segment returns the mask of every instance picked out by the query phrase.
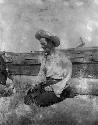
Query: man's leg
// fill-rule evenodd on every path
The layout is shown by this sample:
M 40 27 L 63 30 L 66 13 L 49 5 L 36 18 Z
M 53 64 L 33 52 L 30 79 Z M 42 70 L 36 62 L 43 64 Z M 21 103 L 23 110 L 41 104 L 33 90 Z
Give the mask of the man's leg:
M 35 103 L 38 105 L 43 107 L 52 105 L 61 101 L 61 99 L 56 96 L 54 92 L 50 91 L 47 91 L 41 94 L 35 98 Z
M 49 106 L 53 104 L 57 103 L 61 101 L 61 99 L 57 97 L 53 91 L 48 91 L 42 90 L 34 93 L 29 91 L 25 97 L 24 99 L 24 103 L 28 105 L 31 105 L 29 104 L 34 103 L 39 106 L 46 107 L 44 106 Z
M 72 86 L 69 86 L 63 90 L 60 96 L 61 100 L 64 100 L 66 98 L 73 98 L 77 95 L 73 90 L 71 87 Z

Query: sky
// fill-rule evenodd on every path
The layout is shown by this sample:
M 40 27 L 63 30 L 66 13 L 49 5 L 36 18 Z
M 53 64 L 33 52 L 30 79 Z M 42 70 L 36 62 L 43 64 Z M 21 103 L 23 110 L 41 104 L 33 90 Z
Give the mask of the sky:
M 39 29 L 43 29 L 48 31 L 56 35 L 60 38 L 61 42 L 60 46 L 57 48 L 64 49 L 69 48 L 73 48 L 79 45 L 81 42 L 80 37 L 85 43 L 85 47 L 92 46 L 98 46 L 98 12 L 97 14 L 98 8 L 98 0 L 0 0 L 0 44 L 1 42 L 0 50 L 3 51 L 20 52 L 24 52 L 37 51 L 42 50 L 39 41 L 35 39 L 35 34 Z

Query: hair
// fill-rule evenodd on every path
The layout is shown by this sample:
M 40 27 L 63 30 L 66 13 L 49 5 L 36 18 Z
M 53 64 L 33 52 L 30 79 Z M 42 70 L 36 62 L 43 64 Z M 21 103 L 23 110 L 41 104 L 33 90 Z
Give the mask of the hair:
M 47 42 L 51 42 L 55 48 L 55 45 L 53 41 L 54 40 L 52 40 L 48 38 L 46 38 L 46 39 Z

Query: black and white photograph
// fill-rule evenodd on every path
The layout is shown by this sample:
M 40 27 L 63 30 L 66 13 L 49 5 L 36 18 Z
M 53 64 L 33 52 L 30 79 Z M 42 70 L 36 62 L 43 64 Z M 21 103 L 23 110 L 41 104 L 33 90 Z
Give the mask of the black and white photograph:
M 98 125 L 98 0 L 0 0 L 0 125 Z

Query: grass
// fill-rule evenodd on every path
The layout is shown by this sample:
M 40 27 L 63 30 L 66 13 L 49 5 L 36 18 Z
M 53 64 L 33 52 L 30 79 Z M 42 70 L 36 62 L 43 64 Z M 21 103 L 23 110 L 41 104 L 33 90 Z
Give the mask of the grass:
M 89 98 L 89 96 L 78 96 L 74 98 L 66 99 L 58 104 L 53 105 L 45 108 L 38 108 L 37 106 L 33 105 L 29 106 L 25 105 L 23 101 L 23 97 L 24 97 L 26 92 L 31 85 L 32 84 L 31 80 L 25 78 L 15 77 L 14 83 L 16 90 L 15 94 L 9 97 L 4 97 L 0 98 L 0 125 L 88 125 L 86 124 L 93 125 L 97 125 L 98 123 L 98 117 L 97 119 L 98 113 L 98 97 L 95 97 Z

